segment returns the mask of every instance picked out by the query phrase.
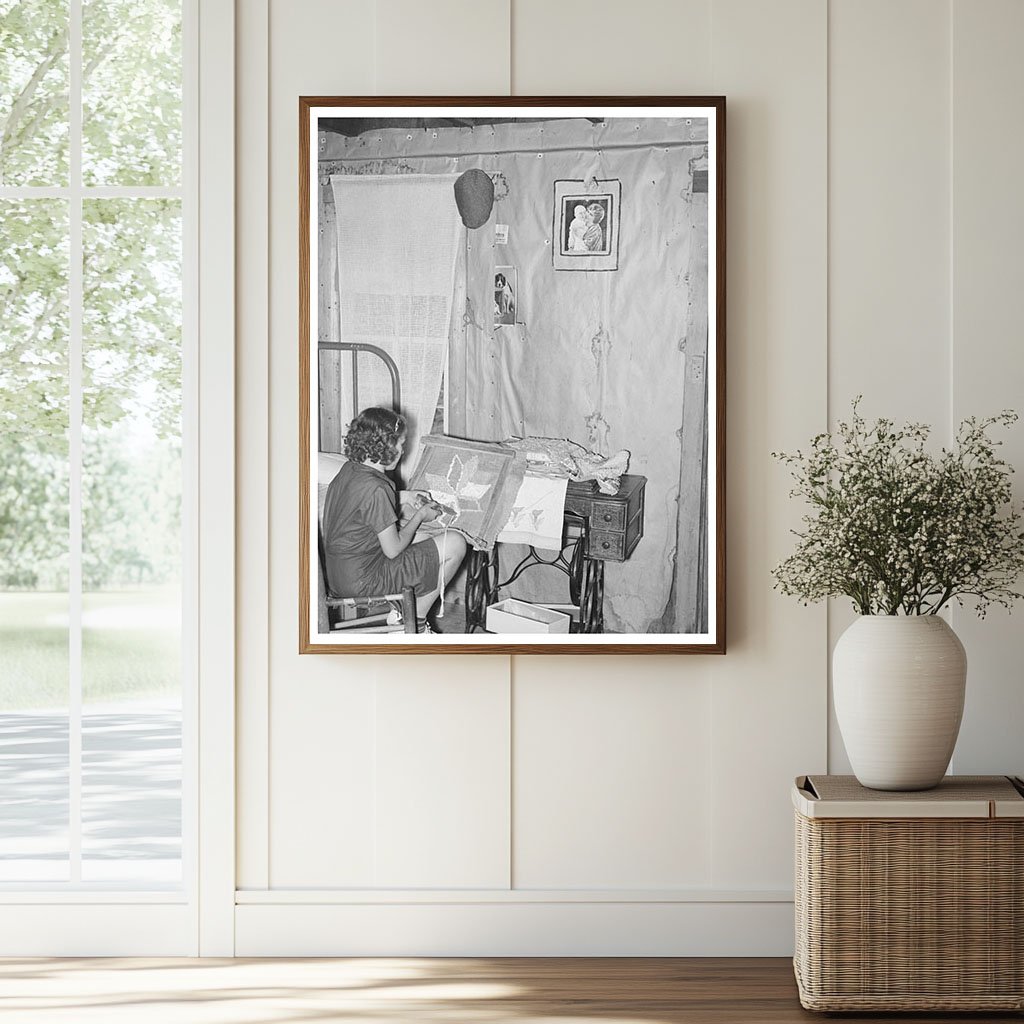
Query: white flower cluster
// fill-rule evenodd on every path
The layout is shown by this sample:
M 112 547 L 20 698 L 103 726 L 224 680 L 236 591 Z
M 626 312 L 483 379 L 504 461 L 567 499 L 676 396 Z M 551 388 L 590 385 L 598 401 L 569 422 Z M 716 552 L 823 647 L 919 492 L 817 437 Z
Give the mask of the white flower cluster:
M 917 423 L 898 428 L 883 418 L 870 427 L 859 414 L 857 398 L 850 423 L 839 423 L 837 433 L 815 436 L 809 452 L 772 453 L 789 467 L 797 485 L 791 494 L 805 498 L 811 506 L 793 554 L 773 569 L 777 590 L 810 602 L 833 596 L 849 596 L 860 614 L 934 614 L 952 599 L 972 598 L 981 617 L 992 603 L 1007 607 L 1024 595 L 1013 589 L 1024 567 L 1024 518 L 1011 501 L 1010 466 L 995 455 L 997 445 L 986 433 L 994 425 L 1009 426 L 1019 418 L 1011 410 L 981 420 L 970 418 L 961 423 L 953 448 L 932 456 L 925 450 L 930 428 Z

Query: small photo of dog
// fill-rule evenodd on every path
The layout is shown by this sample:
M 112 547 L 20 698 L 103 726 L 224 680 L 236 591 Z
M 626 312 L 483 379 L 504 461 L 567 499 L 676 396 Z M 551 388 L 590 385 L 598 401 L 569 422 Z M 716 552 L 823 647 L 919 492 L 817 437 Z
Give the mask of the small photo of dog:
M 505 326 L 514 325 L 516 321 L 517 271 L 515 267 L 505 266 L 495 267 L 494 298 L 494 326 Z

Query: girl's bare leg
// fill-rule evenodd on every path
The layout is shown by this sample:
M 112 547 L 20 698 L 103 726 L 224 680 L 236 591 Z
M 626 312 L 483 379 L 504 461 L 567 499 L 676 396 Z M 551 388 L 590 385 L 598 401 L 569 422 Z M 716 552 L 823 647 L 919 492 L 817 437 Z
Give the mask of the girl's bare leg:
M 465 556 L 467 548 L 465 539 L 461 533 L 451 531 L 446 535 L 433 536 L 430 541 L 437 547 L 444 583 L 449 583 L 459 568 Z M 423 620 L 440 594 L 440 589 L 436 586 L 430 592 L 422 595 L 418 594 L 416 600 L 417 618 Z

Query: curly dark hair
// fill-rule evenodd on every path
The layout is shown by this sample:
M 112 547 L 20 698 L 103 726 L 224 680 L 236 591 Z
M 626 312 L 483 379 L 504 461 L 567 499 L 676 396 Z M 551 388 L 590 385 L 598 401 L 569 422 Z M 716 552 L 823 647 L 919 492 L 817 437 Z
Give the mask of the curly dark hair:
M 384 407 L 371 407 L 362 411 L 349 425 L 344 441 L 344 453 L 349 459 L 359 462 L 374 462 L 386 467 L 398 456 L 398 443 L 407 431 L 406 419 L 400 414 Z

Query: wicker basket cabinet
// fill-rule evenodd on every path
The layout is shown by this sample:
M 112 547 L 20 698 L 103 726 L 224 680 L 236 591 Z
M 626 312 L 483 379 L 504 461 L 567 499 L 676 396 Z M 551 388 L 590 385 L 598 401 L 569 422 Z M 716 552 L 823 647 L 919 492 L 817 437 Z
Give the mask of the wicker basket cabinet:
M 825 1011 L 957 1010 L 1024 1010 L 1024 783 L 1008 777 L 947 777 L 935 790 L 913 793 L 891 793 L 864 789 L 850 776 L 798 777 L 793 790 L 796 823 L 795 942 L 794 966 L 801 1004 L 807 1009 Z

